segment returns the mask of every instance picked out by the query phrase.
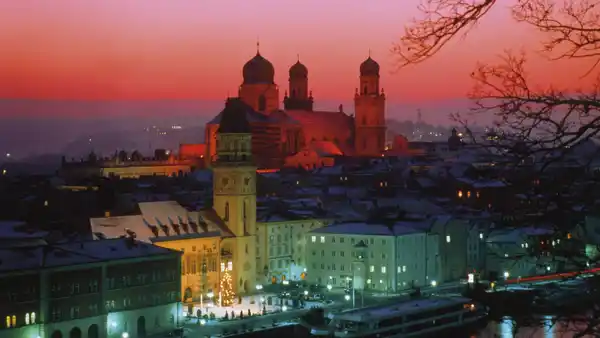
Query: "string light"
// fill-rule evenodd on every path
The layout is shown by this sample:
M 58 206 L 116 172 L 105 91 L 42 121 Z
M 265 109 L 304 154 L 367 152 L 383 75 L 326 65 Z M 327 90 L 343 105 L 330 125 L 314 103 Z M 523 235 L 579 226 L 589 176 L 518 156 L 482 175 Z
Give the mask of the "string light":
M 235 294 L 233 291 L 232 280 L 231 276 L 226 269 L 220 282 L 221 298 L 221 306 L 231 306 L 234 300 Z

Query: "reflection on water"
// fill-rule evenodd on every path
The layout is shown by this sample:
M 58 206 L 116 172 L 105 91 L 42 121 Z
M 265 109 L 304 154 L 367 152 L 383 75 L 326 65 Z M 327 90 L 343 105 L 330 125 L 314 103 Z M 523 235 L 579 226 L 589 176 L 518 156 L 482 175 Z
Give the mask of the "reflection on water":
M 487 338 L 570 338 L 574 336 L 576 332 L 580 332 L 585 329 L 584 323 L 569 323 L 562 321 L 557 321 L 553 316 L 545 316 L 533 322 L 523 323 L 519 323 L 510 317 L 505 317 L 499 322 L 492 322 L 483 330 L 476 335 L 476 337 Z M 583 336 L 586 337 L 593 337 L 591 336 Z

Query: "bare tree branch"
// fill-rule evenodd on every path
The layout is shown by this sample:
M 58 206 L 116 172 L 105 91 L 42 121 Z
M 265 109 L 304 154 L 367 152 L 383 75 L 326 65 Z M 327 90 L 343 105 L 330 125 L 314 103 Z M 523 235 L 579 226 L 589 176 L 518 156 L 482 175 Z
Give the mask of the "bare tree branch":
M 552 59 L 577 58 L 592 58 L 594 68 L 600 63 L 600 0 L 569 0 L 561 1 L 559 5 L 557 0 L 520 0 L 510 9 L 516 22 L 527 24 L 546 34 L 546 38 L 542 44 L 542 51 L 547 52 L 547 56 Z M 491 9 L 498 6 L 501 2 L 494 0 L 424 0 L 419 7 L 423 17 L 413 20 L 409 26 L 405 27 L 405 31 L 399 42 L 393 46 L 392 51 L 398 58 L 398 68 L 423 62 L 432 57 L 451 41 L 457 37 L 465 35 L 482 20 Z
M 449 42 L 458 35 L 465 34 L 496 4 L 496 0 L 426 0 L 418 7 L 425 17 L 419 19 L 415 19 L 410 26 L 405 27 L 405 32 L 398 44 L 393 45 L 392 52 L 398 56 L 399 67 L 422 62 L 433 56 L 438 52 Z

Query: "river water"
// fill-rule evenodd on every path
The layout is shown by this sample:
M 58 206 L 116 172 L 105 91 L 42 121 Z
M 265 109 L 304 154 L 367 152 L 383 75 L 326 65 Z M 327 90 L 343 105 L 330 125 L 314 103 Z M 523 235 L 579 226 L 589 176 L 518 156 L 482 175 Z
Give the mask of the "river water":
M 569 338 L 574 336 L 576 332 L 582 332 L 586 327 L 584 323 L 569 323 L 557 321 L 550 316 L 540 317 L 535 323 L 525 323 L 521 324 L 517 323 L 508 316 L 497 322 L 490 322 L 487 327 L 471 337 L 492 338 Z M 584 337 L 594 337 L 590 335 Z M 516 333 L 513 331 L 517 329 Z
M 448 337 L 451 338 L 569 338 L 573 337 L 576 332 L 581 332 L 585 327 L 581 325 L 577 325 L 557 322 L 553 323 L 552 317 L 541 317 L 537 323 L 532 323 L 520 325 L 515 323 L 511 318 L 506 317 L 499 321 L 490 321 L 487 327 L 476 333 L 459 337 Z M 286 326 L 263 331 L 257 331 L 240 335 L 232 336 L 236 338 L 279 338 L 283 337 L 294 338 L 311 338 L 306 334 L 301 334 L 292 326 Z M 518 328 L 516 335 L 514 331 L 516 324 Z M 591 338 L 592 336 L 584 336 Z

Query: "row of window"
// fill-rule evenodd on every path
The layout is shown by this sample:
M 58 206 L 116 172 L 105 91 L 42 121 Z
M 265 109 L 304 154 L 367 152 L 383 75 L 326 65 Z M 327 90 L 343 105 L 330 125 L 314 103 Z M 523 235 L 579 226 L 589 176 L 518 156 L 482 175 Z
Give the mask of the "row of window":
M 458 190 L 457 193 L 458 198 L 463 198 L 465 194 L 464 195 L 462 190 Z M 466 197 L 469 198 L 472 196 L 471 191 L 467 191 L 466 193 Z M 475 194 L 477 199 L 478 198 L 480 197 L 480 192 L 478 191 L 477 190 Z
M 6 315 L 5 322 L 6 328 L 12 328 L 17 326 L 17 316 L 15 315 L 11 315 L 13 316 L 8 315 L 7 317 Z M 36 322 L 36 315 L 35 311 L 30 313 L 26 313 L 24 317 L 24 321 L 25 325 L 29 325 L 37 323 Z
M 316 244 L 317 240 L 317 236 L 312 235 L 314 236 L 311 236 L 311 242 Z M 326 241 L 325 236 L 320 236 L 319 241 L 320 239 L 320 243 L 325 243 Z M 343 243 L 345 242 L 345 238 L 343 237 L 339 237 L 338 239 L 339 243 Z M 374 245 L 374 241 L 375 242 L 373 238 L 369 238 L 369 243 L 370 245 Z M 334 235 L 331 238 L 331 243 L 336 243 L 336 239 Z M 350 242 L 351 244 L 355 244 L 355 240 L 354 238 L 350 238 Z M 381 242 L 382 245 L 386 245 L 386 239 L 382 239 Z

